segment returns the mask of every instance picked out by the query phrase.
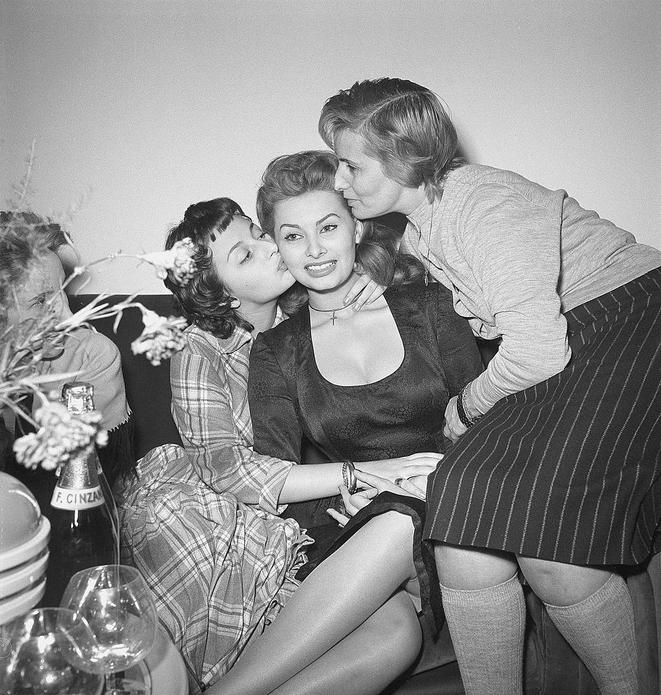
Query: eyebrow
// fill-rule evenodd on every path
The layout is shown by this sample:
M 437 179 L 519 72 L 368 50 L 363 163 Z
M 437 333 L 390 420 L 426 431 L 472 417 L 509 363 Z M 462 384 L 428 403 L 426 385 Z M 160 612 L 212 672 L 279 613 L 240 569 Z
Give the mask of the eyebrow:
M 227 256 L 228 261 L 234 250 L 241 246 L 244 241 L 240 240 L 232 246 L 229 250 Z M 253 221 L 249 217 L 245 217 L 246 220 L 250 220 L 250 227 L 249 229 L 251 236 L 256 226 Z
M 331 217 L 335 217 L 339 218 L 339 215 L 331 212 L 326 215 L 317 221 L 316 220 L 315 226 L 318 226 Z M 299 229 L 301 229 L 300 225 L 289 223 L 284 223 L 280 225 L 279 230 L 281 230 L 285 227 Z
M 239 247 L 240 247 L 243 242 L 243 241 L 240 240 L 231 247 L 228 252 L 227 257 L 228 262 L 230 260 L 229 259 L 232 253 Z

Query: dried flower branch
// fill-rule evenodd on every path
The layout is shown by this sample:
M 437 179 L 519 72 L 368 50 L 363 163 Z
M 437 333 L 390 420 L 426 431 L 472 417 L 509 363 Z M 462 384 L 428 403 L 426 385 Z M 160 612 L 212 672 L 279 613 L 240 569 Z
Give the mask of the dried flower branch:
M 62 319 L 56 307 L 61 300 L 61 293 L 49 298 L 44 308 L 43 315 L 0 329 L 0 408 L 9 408 L 18 416 L 30 422 L 38 431 L 18 439 L 13 445 L 18 460 L 31 468 L 40 465 L 49 470 L 63 463 L 93 441 L 100 445 L 104 438 L 96 421 L 75 421 L 63 407 L 49 401 L 46 394 L 48 383 L 74 378 L 77 374 L 43 374 L 42 369 L 49 359 L 61 352 L 68 337 L 78 329 L 100 319 L 115 317 L 114 330 L 126 310 L 135 309 L 141 311 L 144 328 L 141 334 L 132 344 L 133 353 L 144 355 L 155 366 L 183 347 L 184 341 L 182 332 L 186 325 L 185 319 L 178 317 L 162 317 L 137 302 L 134 294 L 114 304 L 108 301 L 111 295 L 103 293 L 76 312 Z M 117 253 L 76 268 L 62 286 L 62 291 L 75 277 L 85 274 L 90 267 L 120 257 L 136 258 L 153 266 L 160 277 L 169 270 L 176 280 L 182 284 L 188 283 L 196 271 L 193 256 L 196 248 L 190 239 L 185 239 L 167 252 L 136 255 Z M 42 406 L 35 411 L 34 418 L 21 407 L 21 403 L 30 393 Z M 7 279 L 0 277 L 0 282 L 4 282 L 7 290 Z M 5 297 L 13 297 L 10 287 Z
M 101 428 L 102 415 L 96 411 L 81 413 L 73 416 L 62 403 L 47 402 L 35 412 L 35 419 L 38 429 L 35 433 L 28 434 L 16 440 L 14 448 L 18 462 L 29 468 L 41 467 L 47 470 L 54 470 L 74 458 L 88 453 L 94 443 L 103 447 L 107 442 L 107 432 Z
M 185 318 L 169 316 L 167 319 L 146 308 L 143 312 L 143 322 L 145 327 L 141 335 L 130 345 L 134 354 L 143 354 L 155 366 L 160 364 L 162 360 L 170 358 L 176 352 L 182 349 L 184 345 L 183 330 L 187 324 Z
M 14 187 L 14 192 L 18 195 L 17 199 L 9 202 L 12 209 L 23 209 L 26 200 L 32 191 L 31 184 L 32 174 L 35 158 L 36 138 L 33 138 L 28 156 L 26 160 L 26 168 L 19 184 Z

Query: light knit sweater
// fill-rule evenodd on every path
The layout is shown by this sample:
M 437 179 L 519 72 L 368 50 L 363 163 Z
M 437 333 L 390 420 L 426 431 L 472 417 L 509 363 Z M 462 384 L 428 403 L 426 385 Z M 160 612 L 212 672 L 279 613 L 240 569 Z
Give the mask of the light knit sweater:
M 501 346 L 483 374 L 469 384 L 471 404 L 483 414 L 501 398 L 547 379 L 563 369 L 571 357 L 564 312 L 616 288 L 661 265 L 661 251 L 635 242 L 633 235 L 581 206 L 563 190 L 553 191 L 532 182 L 515 173 L 479 165 L 467 165 L 449 173 L 440 202 L 424 202 L 410 214 L 402 248 L 421 259 L 433 277 L 452 290 L 457 313 L 468 318 L 475 335 L 487 339 L 502 338 Z

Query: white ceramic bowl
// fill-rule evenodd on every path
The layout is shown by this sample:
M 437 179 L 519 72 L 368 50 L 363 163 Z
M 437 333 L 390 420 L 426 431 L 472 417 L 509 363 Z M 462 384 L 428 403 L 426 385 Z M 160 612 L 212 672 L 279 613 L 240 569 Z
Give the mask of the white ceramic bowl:
M 0 555 L 29 541 L 39 530 L 39 524 L 41 513 L 38 503 L 27 487 L 17 479 L 4 472 L 0 472 Z M 4 568 L 0 561 L 0 570 Z
M 31 610 L 42 598 L 45 590 L 46 579 L 44 578 L 35 585 L 27 588 L 20 592 L 0 601 L 0 625 L 8 622 L 18 616 Z
M 28 561 L 13 568 L 0 573 L 0 600 L 8 597 L 33 585 L 45 575 L 49 554 L 47 550 L 42 550 L 38 555 Z
M 36 533 L 26 541 L 15 547 L 0 553 L 0 569 L 4 572 L 21 564 L 34 560 L 46 547 L 48 543 L 50 532 L 50 523 L 46 517 L 42 516 L 39 520 Z

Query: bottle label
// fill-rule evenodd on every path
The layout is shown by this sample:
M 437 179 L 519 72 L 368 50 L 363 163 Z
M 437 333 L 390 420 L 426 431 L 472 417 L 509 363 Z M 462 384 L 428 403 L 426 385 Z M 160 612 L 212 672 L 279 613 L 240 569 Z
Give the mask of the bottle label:
M 74 510 L 87 509 L 104 505 L 104 497 L 100 486 L 96 486 L 91 488 L 67 489 L 56 486 L 51 500 L 51 505 L 56 508 L 70 510 Z

